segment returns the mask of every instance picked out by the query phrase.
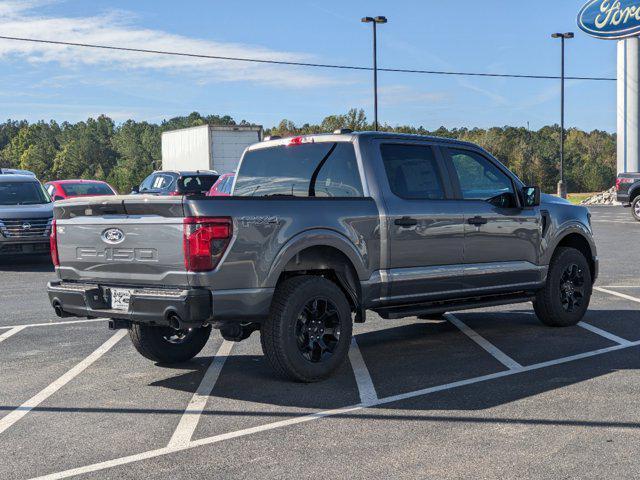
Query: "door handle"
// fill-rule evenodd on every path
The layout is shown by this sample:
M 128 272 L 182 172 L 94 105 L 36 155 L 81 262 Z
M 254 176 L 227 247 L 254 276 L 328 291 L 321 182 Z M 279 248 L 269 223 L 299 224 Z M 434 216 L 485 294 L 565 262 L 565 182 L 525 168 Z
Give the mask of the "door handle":
M 412 227 L 417 225 L 418 224 L 418 220 L 413 218 L 407 217 L 403 217 L 399 219 L 396 219 L 395 222 L 394 222 L 396 226 L 405 227 Z
M 488 219 L 478 216 L 477 216 L 467 220 L 467 223 L 474 226 L 479 227 L 488 223 Z

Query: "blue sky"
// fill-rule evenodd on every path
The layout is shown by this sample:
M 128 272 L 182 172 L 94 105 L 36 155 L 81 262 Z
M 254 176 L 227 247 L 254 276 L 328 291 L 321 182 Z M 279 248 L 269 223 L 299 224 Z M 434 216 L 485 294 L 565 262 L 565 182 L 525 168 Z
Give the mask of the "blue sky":
M 540 0 L 527 2 L 508 0 L 337 1 L 331 0 L 270 1 L 166 0 L 0 0 L 0 35 L 216 54 L 327 63 L 369 65 L 371 61 L 371 27 L 359 23 L 362 16 L 386 15 L 390 22 L 379 29 L 379 65 L 385 67 L 528 74 L 559 74 L 559 43 L 548 36 L 554 31 L 576 31 L 576 38 L 567 44 L 567 74 L 578 76 L 616 76 L 616 42 L 595 40 L 578 31 L 575 18 L 584 0 Z M 326 115 L 342 113 L 352 107 L 363 108 L 372 118 L 371 73 L 291 67 L 253 65 L 18 43 L 0 40 L 0 118 L 75 121 L 104 113 L 121 122 L 129 118 L 155 121 L 192 112 L 224 114 L 272 127 L 284 117 L 297 123 L 321 121 Z M 559 82 L 551 80 L 510 80 L 381 73 L 380 78 L 380 120 L 393 125 L 408 124 L 430 128 L 516 125 L 536 127 L 559 122 Z M 585 129 L 615 130 L 615 82 L 570 81 L 567 86 L 567 124 Z

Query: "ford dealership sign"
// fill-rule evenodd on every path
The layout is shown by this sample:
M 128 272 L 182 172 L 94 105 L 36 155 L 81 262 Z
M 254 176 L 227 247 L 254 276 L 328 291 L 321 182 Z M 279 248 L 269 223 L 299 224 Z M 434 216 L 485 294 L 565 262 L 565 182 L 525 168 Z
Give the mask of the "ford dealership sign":
M 640 35 L 640 0 L 590 0 L 581 10 L 578 17 L 578 23 L 580 28 L 589 35 L 599 38 L 606 39 L 620 39 Z

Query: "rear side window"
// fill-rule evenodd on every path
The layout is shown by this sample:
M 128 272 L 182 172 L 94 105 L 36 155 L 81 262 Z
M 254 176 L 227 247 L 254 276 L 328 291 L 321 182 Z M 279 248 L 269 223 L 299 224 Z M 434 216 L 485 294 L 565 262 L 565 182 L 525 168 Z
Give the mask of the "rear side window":
M 363 197 L 363 190 L 353 145 L 345 142 L 331 143 L 317 143 L 260 149 L 247 152 L 238 173 L 234 192 L 235 196 L 285 196 L 308 197 Z
M 445 195 L 435 156 L 432 148 L 428 146 L 416 145 L 382 144 L 381 151 L 383 160 L 391 191 L 400 198 L 414 200 L 439 200 L 444 199 Z

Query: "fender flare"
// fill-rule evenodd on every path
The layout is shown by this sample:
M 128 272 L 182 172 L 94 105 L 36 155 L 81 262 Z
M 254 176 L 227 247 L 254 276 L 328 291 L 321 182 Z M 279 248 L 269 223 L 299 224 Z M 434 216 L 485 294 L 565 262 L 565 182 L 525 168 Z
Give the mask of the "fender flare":
M 549 265 L 552 258 L 561 242 L 570 235 L 577 234 L 585 240 L 589 246 L 592 258 L 588 260 L 593 260 L 596 256 L 597 249 L 591 233 L 587 227 L 581 223 L 576 221 L 574 221 L 560 227 L 559 231 L 549 243 L 547 248 L 543 257 L 543 262 L 545 265 Z

